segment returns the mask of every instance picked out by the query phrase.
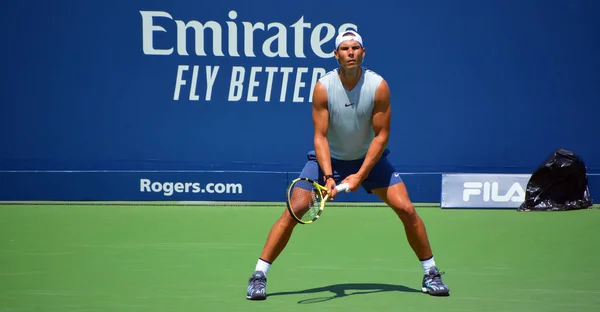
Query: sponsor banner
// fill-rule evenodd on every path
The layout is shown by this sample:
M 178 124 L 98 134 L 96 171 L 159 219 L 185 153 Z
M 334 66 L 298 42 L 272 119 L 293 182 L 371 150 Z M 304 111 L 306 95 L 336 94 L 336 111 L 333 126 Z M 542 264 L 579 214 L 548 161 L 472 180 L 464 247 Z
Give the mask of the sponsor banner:
M 285 191 L 289 183 L 298 176 L 300 172 L 259 172 L 237 171 L 0 171 L 0 201 L 274 201 L 283 202 L 285 198 Z M 415 202 L 438 203 L 439 199 L 440 174 L 423 174 L 401 173 L 411 198 Z M 340 195 L 335 202 L 382 202 L 375 194 L 367 194 L 362 188 L 356 192 Z
M 181 201 L 284 201 L 284 194 L 281 190 L 285 189 L 287 182 L 287 174 L 280 172 L 248 172 L 188 171 L 184 172 L 170 171 L 5 171 L 0 173 L 0 200 L 5 201 L 43 200 L 62 201 Z
M 355 22 L 347 21 L 331 24 L 322 16 L 297 14 L 255 15 L 242 9 L 232 9 L 228 11 L 222 10 L 209 14 L 198 12 L 191 15 L 187 12 L 159 10 L 155 11 L 139 10 L 139 17 L 141 28 L 141 50 L 144 56 L 153 60 L 172 59 L 179 63 L 168 71 L 173 83 L 162 88 L 172 92 L 172 101 L 177 102 L 240 102 L 244 103 L 267 102 L 286 104 L 311 102 L 315 83 L 336 63 L 322 61 L 334 59 L 334 41 L 336 34 L 350 29 L 359 30 Z
M 531 176 L 530 174 L 442 174 L 441 207 L 445 208 L 518 208 L 525 199 L 527 184 Z
M 298 176 L 299 172 L 205 171 L 0 171 L 0 201 L 177 201 L 284 201 L 287 185 Z M 523 201 L 530 174 L 427 174 L 401 173 L 411 200 L 416 203 L 441 203 L 441 208 L 517 208 Z M 379 198 L 373 194 L 368 194 L 361 188 L 357 192 L 340 195 L 335 201 L 344 202 L 380 202 Z M 588 180 L 590 192 L 593 200 L 600 187 L 600 174 L 588 174 Z

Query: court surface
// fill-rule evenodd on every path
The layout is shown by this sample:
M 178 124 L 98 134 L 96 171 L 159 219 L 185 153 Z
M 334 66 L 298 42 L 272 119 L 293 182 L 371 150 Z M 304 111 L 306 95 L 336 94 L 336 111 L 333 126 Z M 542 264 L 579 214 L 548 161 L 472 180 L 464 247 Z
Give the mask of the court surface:
M 517 212 L 513 210 L 446 210 L 419 206 L 418 211 L 426 224 L 438 266 L 447 273 L 442 277 L 451 289 L 451 297 L 436 298 L 420 293 L 422 268 L 407 244 L 401 223 L 387 207 L 328 207 L 316 223 L 297 227 L 288 247 L 268 273 L 268 299 L 264 301 L 249 301 L 245 299 L 247 283 L 271 225 L 282 212 L 284 207 L 168 205 L 20 205 L 0 205 L 0 312 L 41 311 L 46 312 L 183 311 L 362 311 L 591 311 L 600 308 L 600 290 L 596 287 L 600 269 L 600 247 L 600 209 L 563 212 Z

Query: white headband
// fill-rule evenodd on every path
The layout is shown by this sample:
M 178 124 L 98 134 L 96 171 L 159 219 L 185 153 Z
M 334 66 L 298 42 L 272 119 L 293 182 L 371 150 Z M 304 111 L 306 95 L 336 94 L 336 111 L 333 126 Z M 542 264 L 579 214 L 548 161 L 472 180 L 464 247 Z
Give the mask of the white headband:
M 350 40 L 353 40 L 357 42 L 362 46 L 364 46 L 363 43 L 362 38 L 356 31 L 350 30 L 346 30 L 348 31 L 340 32 L 336 38 L 335 42 L 336 48 L 337 49 L 342 42 Z

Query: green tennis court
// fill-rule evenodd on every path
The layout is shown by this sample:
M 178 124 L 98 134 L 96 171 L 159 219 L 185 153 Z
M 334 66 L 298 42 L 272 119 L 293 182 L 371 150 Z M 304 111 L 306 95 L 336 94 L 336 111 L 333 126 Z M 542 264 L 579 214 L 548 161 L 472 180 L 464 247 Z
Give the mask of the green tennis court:
M 595 279 L 600 273 L 600 234 L 596 225 L 600 223 L 600 209 L 563 212 L 524 213 L 511 210 L 445 210 L 427 207 L 417 208 L 428 229 L 438 266 L 447 273 L 442 277 L 451 289 L 451 296 L 438 298 L 420 293 L 422 270 L 406 241 L 401 223 L 389 208 L 368 206 L 354 207 L 330 206 L 316 223 L 297 227 L 288 247 L 269 272 L 267 289 L 269 296 L 266 301 L 249 301 L 245 299 L 247 280 L 252 272 L 271 224 L 283 211 L 283 207 L 171 205 L 32 205 L 0 205 L 0 312 L 152 311 L 427 311 L 591 311 L 600 307 L 600 291 L 596 287 Z

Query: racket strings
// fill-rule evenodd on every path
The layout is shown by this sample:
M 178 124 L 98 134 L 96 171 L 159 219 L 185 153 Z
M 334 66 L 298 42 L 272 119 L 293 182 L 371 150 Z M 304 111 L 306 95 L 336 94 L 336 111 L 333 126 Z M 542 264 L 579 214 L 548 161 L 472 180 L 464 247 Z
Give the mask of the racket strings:
M 299 180 L 292 185 L 288 192 L 288 201 L 292 211 L 297 218 L 305 222 L 312 221 L 318 216 L 322 199 L 320 192 L 310 181 Z

